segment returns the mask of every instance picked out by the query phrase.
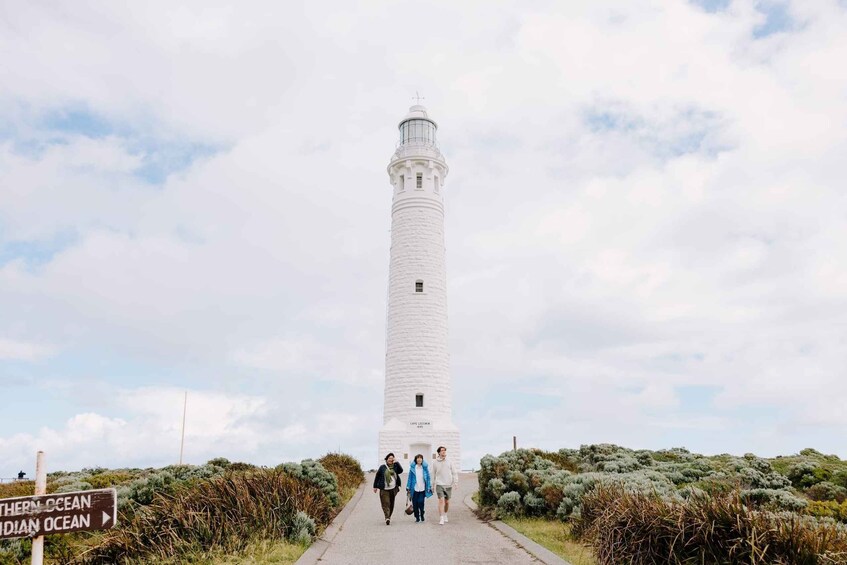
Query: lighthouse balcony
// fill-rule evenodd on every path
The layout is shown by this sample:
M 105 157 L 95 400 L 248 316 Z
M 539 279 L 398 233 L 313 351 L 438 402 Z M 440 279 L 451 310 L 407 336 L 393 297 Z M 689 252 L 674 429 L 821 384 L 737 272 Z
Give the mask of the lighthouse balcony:
M 443 155 L 434 143 L 423 142 L 408 142 L 400 144 L 397 148 L 391 160 L 392 162 L 409 158 L 422 157 L 438 160 L 442 162 L 445 161 Z

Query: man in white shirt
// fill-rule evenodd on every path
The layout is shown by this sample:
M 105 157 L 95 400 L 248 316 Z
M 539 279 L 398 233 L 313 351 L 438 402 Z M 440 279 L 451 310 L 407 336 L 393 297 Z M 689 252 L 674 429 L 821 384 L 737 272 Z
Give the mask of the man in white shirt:
M 458 486 L 458 472 L 452 462 L 447 459 L 447 448 L 441 445 L 437 450 L 437 457 L 432 466 L 431 478 L 436 490 L 440 519 L 439 524 L 443 525 L 449 521 L 447 514 L 449 509 L 449 502 L 452 497 L 452 488 Z

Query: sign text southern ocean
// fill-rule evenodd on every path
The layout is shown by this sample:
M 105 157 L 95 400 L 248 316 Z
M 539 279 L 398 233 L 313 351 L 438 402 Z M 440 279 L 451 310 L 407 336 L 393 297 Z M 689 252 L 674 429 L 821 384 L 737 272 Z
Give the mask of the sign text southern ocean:
M 117 508 L 116 499 L 116 492 L 114 488 L 46 495 L 0 499 L 0 539 L 7 538 L 30 537 L 79 531 L 109 529 L 115 525 Z

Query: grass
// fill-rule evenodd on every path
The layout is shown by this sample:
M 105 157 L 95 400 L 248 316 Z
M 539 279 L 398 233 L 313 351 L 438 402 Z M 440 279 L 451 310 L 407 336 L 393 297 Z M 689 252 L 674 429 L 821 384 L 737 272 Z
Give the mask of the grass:
M 522 518 L 506 517 L 502 521 L 512 527 L 520 533 L 546 548 L 574 565 L 598 565 L 593 552 L 590 548 L 572 539 L 569 525 L 556 520 L 549 520 L 542 518 Z
M 283 541 L 273 541 L 261 540 L 250 544 L 246 549 L 235 554 L 213 556 L 207 561 L 197 561 L 205 565 L 240 565 L 244 564 L 257 565 L 290 565 L 296 562 L 309 546 Z

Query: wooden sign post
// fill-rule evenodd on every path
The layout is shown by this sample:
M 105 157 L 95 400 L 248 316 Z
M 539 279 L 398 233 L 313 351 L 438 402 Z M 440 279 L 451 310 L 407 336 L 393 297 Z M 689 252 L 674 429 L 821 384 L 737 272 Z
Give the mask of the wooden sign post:
M 109 529 L 115 526 L 117 517 L 117 496 L 115 488 L 89 490 L 46 495 L 46 475 L 43 458 L 43 452 L 38 451 L 35 496 L 8 498 L 0 499 L 0 539 L 28 537 L 32 538 L 32 565 L 43 565 L 44 535 L 69 533 L 80 531 Z
M 24 537 L 32 537 L 34 542 L 44 535 L 76 532 L 78 531 L 111 529 L 114 525 L 116 518 L 116 489 L 110 488 L 46 495 L 0 499 L 0 539 Z

